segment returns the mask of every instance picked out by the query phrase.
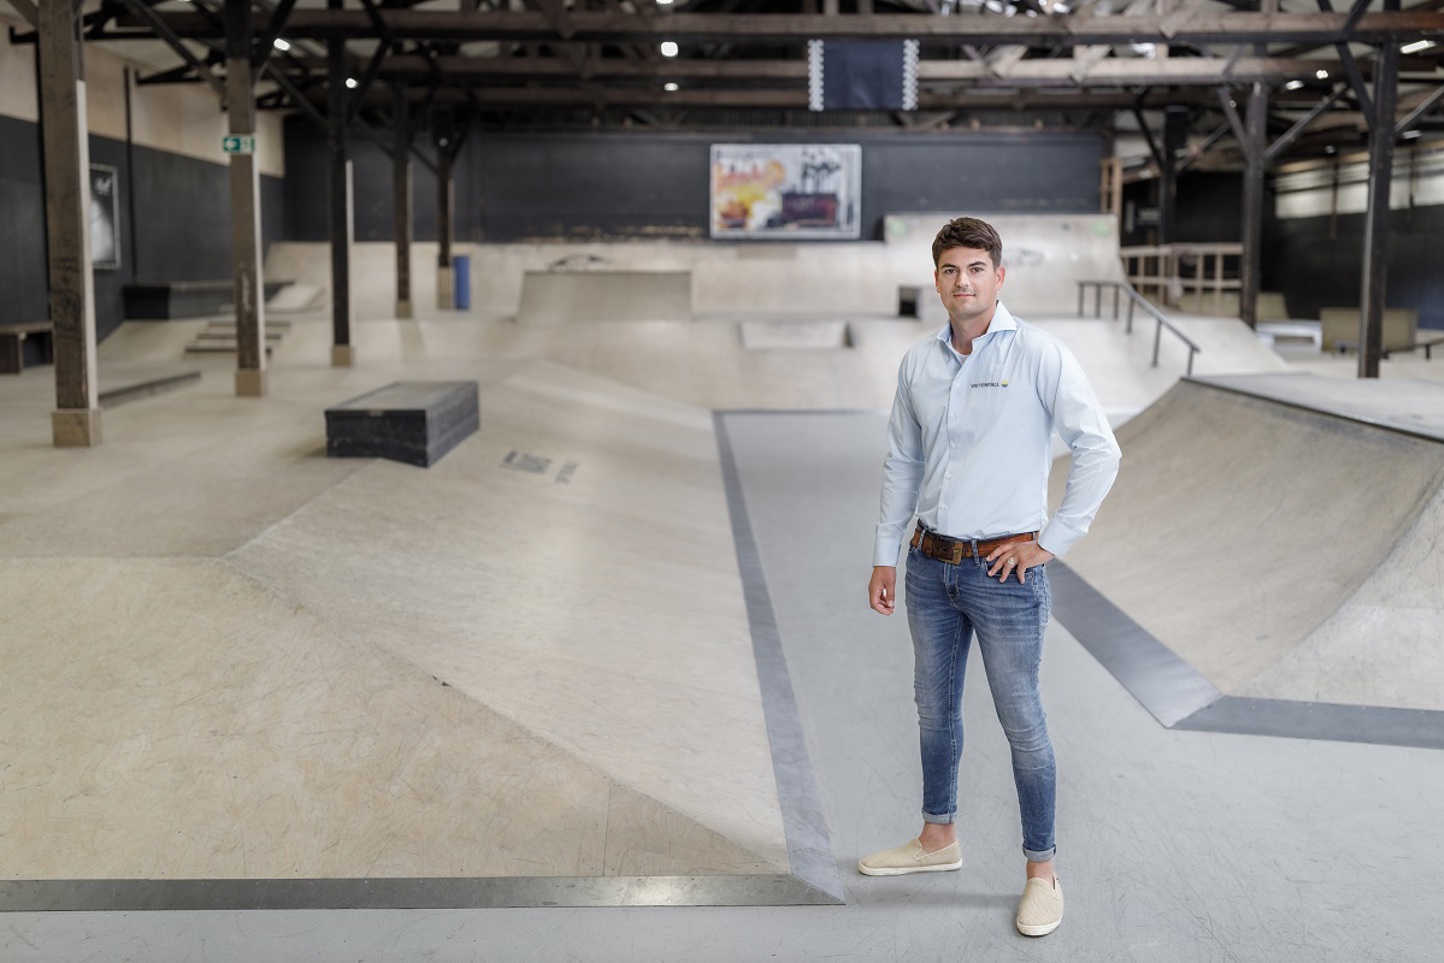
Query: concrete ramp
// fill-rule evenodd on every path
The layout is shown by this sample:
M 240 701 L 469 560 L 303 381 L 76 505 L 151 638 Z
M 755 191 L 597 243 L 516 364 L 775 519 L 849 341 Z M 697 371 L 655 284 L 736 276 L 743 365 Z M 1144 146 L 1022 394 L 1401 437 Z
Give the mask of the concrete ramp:
M 527 271 L 523 278 L 517 318 L 520 323 L 548 323 L 614 321 L 665 321 L 688 320 L 692 318 L 692 296 L 691 273 L 687 271 Z
M 1118 432 L 1124 455 L 1122 472 L 1090 535 L 1064 560 L 1066 569 L 1109 602 L 1133 627 L 1165 648 L 1177 679 L 1191 674 L 1187 708 L 1167 707 L 1168 692 L 1134 693 L 1171 725 L 1200 712 L 1229 716 L 1227 728 L 1253 732 L 1244 716 L 1263 705 L 1268 714 L 1327 717 L 1333 706 L 1384 712 L 1394 726 L 1401 718 L 1427 721 L 1437 735 L 1444 708 L 1444 488 L 1444 387 L 1425 382 L 1351 383 L 1307 375 L 1261 375 L 1183 381 Z M 1116 675 L 1137 671 L 1137 661 L 1114 651 Z M 1265 727 L 1263 731 L 1305 736 L 1307 732 Z M 1056 498 L 1065 474 L 1061 465 L 1054 478 Z M 1355 711 L 1350 725 L 1369 727 Z M 1059 616 L 1073 630 L 1065 605 Z M 1390 420 L 1385 411 L 1410 412 Z M 1156 650 L 1147 658 L 1167 664 Z
M 771 616 L 756 616 L 757 565 L 738 551 L 745 518 L 724 477 L 720 435 L 710 412 L 536 359 L 467 355 L 470 324 L 410 323 L 417 340 L 384 354 L 386 321 L 356 326 L 368 365 L 335 369 L 317 357 L 275 365 L 270 396 L 235 398 L 228 373 L 210 371 L 190 393 L 106 412 L 115 437 L 80 464 L 47 444 L 53 384 L 27 374 L 4 383 L 0 569 L 0 652 L 9 682 L 0 738 L 10 748 L 4 794 L 12 832 L 0 834 L 0 905 L 73 909 L 835 903 L 842 895 L 796 713 L 776 695 L 787 682 Z M 482 427 L 432 467 L 323 457 L 323 408 L 407 372 L 413 377 L 466 377 L 481 384 Z M 163 355 L 175 345 L 156 328 L 133 328 L 109 350 Z

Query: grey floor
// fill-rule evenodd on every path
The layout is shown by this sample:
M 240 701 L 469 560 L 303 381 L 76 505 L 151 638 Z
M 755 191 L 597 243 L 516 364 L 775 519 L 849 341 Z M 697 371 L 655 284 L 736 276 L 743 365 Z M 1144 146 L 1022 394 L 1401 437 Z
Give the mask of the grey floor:
M 1432 750 L 1163 729 L 1056 621 L 1050 632 L 1043 684 L 1060 763 L 1059 869 L 1069 901 L 1066 922 L 1052 937 L 1032 942 L 1013 933 L 1010 916 L 1022 876 L 1016 810 L 1006 753 L 975 658 L 968 694 L 962 825 L 966 864 L 960 873 L 878 880 L 851 871 L 857 856 L 900 842 L 916 831 L 917 770 L 906 625 L 870 614 L 863 599 L 878 481 L 882 414 L 735 414 L 723 418 L 805 731 L 847 900 L 842 906 L 755 908 L 664 908 L 0 914 L 0 959 L 8 961 L 178 961 L 745 960 L 1428 961 L 1441 959 L 1436 933 L 1444 918 L 1436 853 L 1444 836 L 1437 816 L 1444 783 L 1440 754 Z

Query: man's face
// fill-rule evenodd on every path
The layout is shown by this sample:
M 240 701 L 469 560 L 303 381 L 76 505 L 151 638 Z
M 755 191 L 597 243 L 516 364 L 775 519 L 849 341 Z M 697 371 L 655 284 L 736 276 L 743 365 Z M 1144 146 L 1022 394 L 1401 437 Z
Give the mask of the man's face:
M 990 316 L 996 304 L 1005 273 L 1004 267 L 994 265 L 987 251 L 973 248 L 955 247 L 941 252 L 935 272 L 935 286 L 950 319 L 959 322 L 966 322 L 981 316 Z

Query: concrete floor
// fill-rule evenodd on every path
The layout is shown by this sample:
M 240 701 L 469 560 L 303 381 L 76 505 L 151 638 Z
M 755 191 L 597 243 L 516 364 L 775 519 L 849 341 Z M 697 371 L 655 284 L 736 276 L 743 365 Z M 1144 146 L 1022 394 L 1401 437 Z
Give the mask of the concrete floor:
M 968 686 L 963 870 L 959 873 L 878 881 L 850 873 L 856 857 L 914 832 L 917 774 L 906 628 L 867 613 L 861 606 L 877 459 L 867 439 L 881 437 L 881 415 L 757 414 L 724 418 L 805 728 L 847 901 L 845 906 L 794 907 L 70 913 L 0 915 L 0 946 L 7 960 L 504 960 L 969 959 L 1251 961 L 1426 961 L 1436 959 L 1431 932 L 1444 920 L 1432 852 L 1441 842 L 1435 804 L 1444 782 L 1435 751 L 1163 729 L 1059 624 L 1050 629 L 1043 685 L 1060 758 L 1060 869 L 1070 899 L 1065 927 L 1041 942 L 1017 937 L 1009 924 L 1021 870 L 1007 753 L 977 672 Z M 827 465 L 828 485 L 816 485 L 818 465 Z
M 86 453 L 49 447 L 49 368 L 0 380 L 0 589 L 7 671 L 3 781 L 6 896 L 25 895 L 25 880 L 178 880 L 156 906 L 194 880 L 439 880 L 461 893 L 469 879 L 652 880 L 610 906 L 467 909 L 206 910 L 193 885 L 187 909 L 0 913 L 0 959 L 11 960 L 734 960 L 738 959 L 1435 960 L 1430 933 L 1444 918 L 1433 860 L 1444 769 L 1429 749 L 1164 729 L 1061 623 L 1051 626 L 1043 686 L 1061 762 L 1060 869 L 1070 899 L 1065 927 L 1042 942 L 1017 937 L 1010 921 L 1022 874 L 1008 756 L 978 672 L 969 680 L 963 872 L 883 881 L 856 876 L 855 859 L 916 832 L 917 769 L 906 624 L 873 616 L 863 604 L 885 409 L 898 355 L 933 326 L 865 314 L 799 319 L 816 326 L 847 324 L 851 347 L 827 346 L 741 311 L 687 322 L 519 325 L 493 303 L 473 314 L 358 321 L 354 369 L 330 368 L 325 318 L 301 315 L 274 355 L 267 399 L 235 399 L 228 358 L 185 359 L 181 347 L 204 322 L 127 326 L 102 347 L 102 382 L 123 383 L 188 368 L 203 372 L 197 386 L 105 412 L 107 444 Z M 324 459 L 323 407 L 395 379 L 476 379 L 482 386 L 482 430 L 432 468 Z M 786 757 L 817 786 L 811 843 L 822 841 L 844 905 L 659 906 L 683 879 L 775 881 L 799 873 L 796 796 L 765 697 L 777 669 L 755 646 L 761 628 L 780 644 L 802 752 Z M 1120 422 L 1171 388 L 1184 360 L 1166 352 L 1155 370 L 1116 323 L 1038 319 L 1065 332 Z M 1210 347 L 1202 373 L 1285 371 L 1290 365 L 1215 319 L 1184 319 Z M 1166 590 L 1178 609 L 1191 603 L 1186 583 Z

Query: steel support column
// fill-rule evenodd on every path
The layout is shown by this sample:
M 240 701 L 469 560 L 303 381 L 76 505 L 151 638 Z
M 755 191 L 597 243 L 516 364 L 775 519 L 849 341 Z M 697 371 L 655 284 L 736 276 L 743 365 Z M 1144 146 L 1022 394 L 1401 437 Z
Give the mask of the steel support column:
M 1159 210 L 1159 244 L 1177 243 L 1177 185 L 1178 175 L 1177 154 L 1187 145 L 1188 115 L 1187 108 L 1171 106 L 1165 109 L 1165 119 L 1160 157 Z
M 451 255 L 453 224 L 453 155 L 447 144 L 438 149 L 436 178 L 437 194 L 438 269 L 437 274 L 437 309 L 448 310 L 454 308 L 453 271 Z
M 1400 54 L 1397 41 L 1380 44 L 1374 67 L 1373 116 L 1370 133 L 1368 195 L 1363 256 L 1358 376 L 1362 378 L 1377 378 L 1383 346 L 1382 333 L 1386 294 L 1391 184 L 1395 139 L 1395 117 Z M 1385 0 L 1385 10 L 1398 10 L 1399 0 Z
M 87 115 L 83 60 L 75 6 L 68 0 L 54 0 L 39 5 L 38 18 L 42 136 L 48 236 L 49 290 L 57 406 L 52 416 L 53 444 L 57 447 L 90 447 L 102 442 L 101 413 L 98 402 L 94 292 L 89 231 L 89 164 Z
M 412 235 L 411 195 L 412 189 L 412 170 L 410 158 L 410 149 L 412 137 L 408 89 L 405 83 L 393 84 L 393 103 L 392 118 L 394 138 L 393 163 L 393 233 L 395 241 L 396 267 L 396 298 L 395 313 L 398 318 L 410 318 L 414 316 L 412 300 L 410 259 Z
M 332 365 L 340 367 L 350 366 L 354 362 L 350 334 L 352 315 L 350 288 L 350 267 L 353 233 L 352 184 L 352 166 L 349 154 L 346 53 L 344 39 L 327 40 L 328 58 L 328 81 L 329 232 L 331 247 L 331 283 L 333 332 Z
M 241 149 L 230 155 L 230 193 L 237 346 L 236 395 L 258 397 L 267 394 L 265 321 L 261 261 L 261 229 L 258 160 L 254 152 L 256 125 L 252 61 L 253 27 L 249 0 L 225 0 L 228 133 L 240 139 Z
M 1267 162 L 1267 127 L 1268 93 L 1264 84 L 1255 81 L 1250 91 L 1245 122 L 1245 139 L 1243 146 L 1246 164 L 1244 173 L 1241 234 L 1242 250 L 1240 270 L 1240 318 L 1251 327 L 1256 327 L 1258 295 L 1261 287 L 1262 253 L 1262 232 L 1264 215 L 1265 177 Z

